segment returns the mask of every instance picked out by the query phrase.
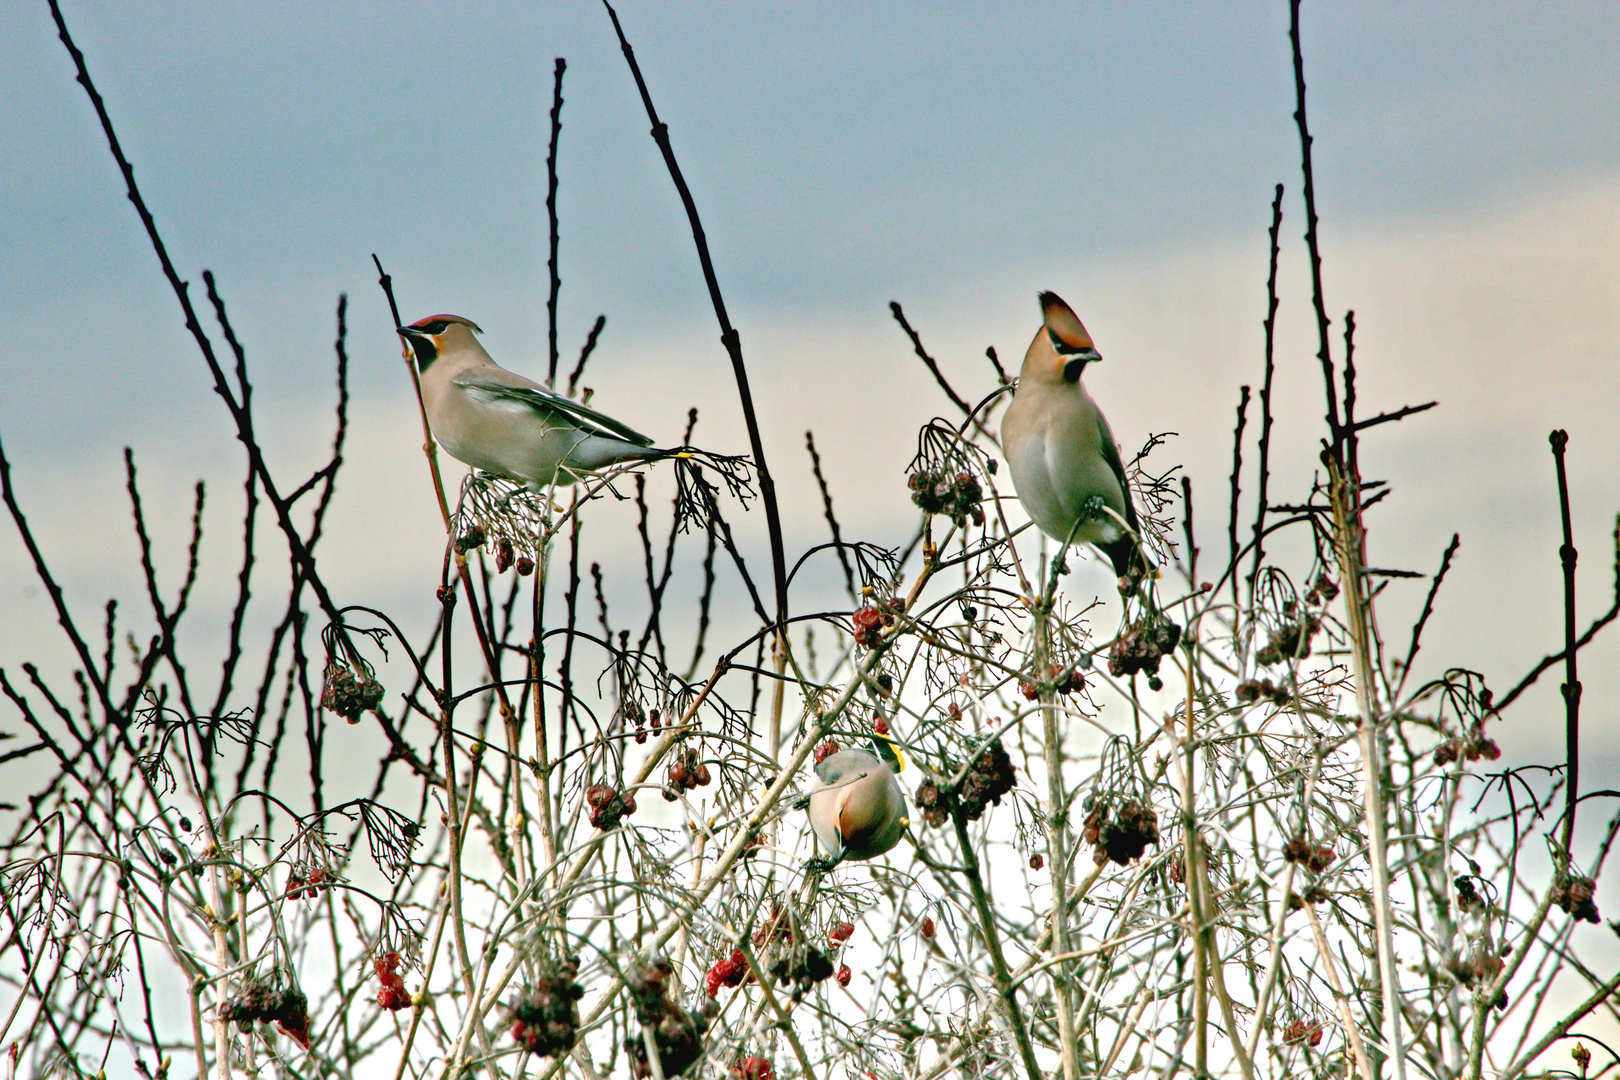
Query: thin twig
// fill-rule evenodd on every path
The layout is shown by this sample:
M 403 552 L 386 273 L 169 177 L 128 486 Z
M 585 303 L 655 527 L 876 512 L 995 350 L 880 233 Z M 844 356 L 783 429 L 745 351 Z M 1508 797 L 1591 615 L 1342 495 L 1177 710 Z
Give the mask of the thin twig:
M 547 386 L 555 387 L 559 361 L 557 308 L 560 285 L 558 260 L 559 228 L 556 201 L 558 187 L 557 154 L 561 128 L 560 114 L 563 103 L 562 91 L 566 60 L 557 56 L 554 69 L 554 98 L 550 114 L 551 128 L 547 160 L 548 191 L 546 201 L 549 229 L 549 294 L 547 303 L 549 356 Z
M 695 203 L 673 152 L 667 125 L 660 120 L 639 66 L 613 7 L 604 0 L 625 58 L 634 78 L 652 127 L 652 135 L 660 150 L 688 217 L 706 285 L 722 332 L 721 340 L 730 358 L 748 433 L 753 461 L 758 472 L 761 498 L 766 514 L 776 588 L 776 622 L 784 626 L 789 616 L 785 552 L 774 481 L 767 465 L 738 333 L 732 325 L 722 296 L 706 238 Z
M 1290 40 L 1292 48 L 1296 101 L 1294 116 L 1300 137 L 1306 229 L 1304 236 L 1308 251 L 1312 285 L 1312 296 L 1317 325 L 1319 345 L 1318 358 L 1322 368 L 1327 410 L 1325 417 L 1330 434 L 1330 449 L 1335 458 L 1340 454 L 1343 435 L 1336 394 L 1334 370 L 1329 337 L 1330 321 L 1326 313 L 1322 276 L 1312 159 L 1313 138 L 1309 133 L 1306 110 L 1306 87 L 1301 42 L 1299 17 L 1301 0 L 1290 0 Z
M 1559 551 L 1563 580 L 1563 603 L 1565 680 L 1560 689 L 1565 702 L 1566 770 L 1565 775 L 1566 807 L 1563 824 L 1561 862 L 1566 868 L 1570 862 L 1578 794 L 1579 742 L 1579 711 L 1581 684 L 1578 678 L 1578 651 L 1576 647 L 1576 570 L 1578 553 L 1573 541 L 1570 505 L 1565 460 L 1568 433 L 1560 428 L 1550 433 L 1549 440 L 1554 458 L 1559 499 L 1562 541 Z

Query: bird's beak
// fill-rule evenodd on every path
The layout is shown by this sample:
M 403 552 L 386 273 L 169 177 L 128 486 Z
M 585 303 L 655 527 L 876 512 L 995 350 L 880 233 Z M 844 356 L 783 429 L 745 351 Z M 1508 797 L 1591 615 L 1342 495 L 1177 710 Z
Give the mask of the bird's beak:
M 434 336 L 412 326 L 398 326 L 396 331 L 408 346 L 420 370 L 425 371 L 438 357 L 438 344 Z

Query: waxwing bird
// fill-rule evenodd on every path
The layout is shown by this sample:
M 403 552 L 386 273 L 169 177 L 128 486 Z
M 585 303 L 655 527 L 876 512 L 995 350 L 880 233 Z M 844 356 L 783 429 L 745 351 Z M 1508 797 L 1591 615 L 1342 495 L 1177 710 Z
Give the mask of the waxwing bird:
M 904 796 L 895 775 L 904 764 L 887 739 L 872 739 L 872 748 L 849 748 L 830 755 L 814 767 L 819 781 L 805 801 L 814 834 L 827 857 L 810 861 L 810 869 L 828 871 L 844 860 L 869 860 L 894 848 L 908 825 Z
M 1119 578 L 1132 584 L 1145 576 L 1148 564 L 1135 538 L 1139 526 L 1118 448 L 1106 419 L 1080 380 L 1085 366 L 1101 359 L 1088 332 L 1069 306 L 1053 292 L 1039 293 L 1044 321 L 1027 350 L 1014 396 L 1002 422 L 1002 443 L 1017 495 L 1026 512 L 1044 533 L 1061 543 L 1090 542 L 1108 555 Z
M 653 448 L 652 440 L 627 426 L 497 365 L 474 335 L 483 331 L 470 320 L 454 315 L 434 315 L 396 329 L 413 350 L 429 425 L 436 440 L 454 458 L 475 468 L 529 484 L 533 489 L 571 485 L 582 475 L 622 462 L 676 457 L 676 452 Z

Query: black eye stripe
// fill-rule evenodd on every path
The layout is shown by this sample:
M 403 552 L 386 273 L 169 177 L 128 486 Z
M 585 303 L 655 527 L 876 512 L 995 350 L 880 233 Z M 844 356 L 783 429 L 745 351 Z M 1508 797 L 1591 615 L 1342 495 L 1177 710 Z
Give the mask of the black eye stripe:
M 427 334 L 434 335 L 438 335 L 443 333 L 447 330 L 449 323 L 443 320 L 437 320 L 423 325 L 417 328 Z

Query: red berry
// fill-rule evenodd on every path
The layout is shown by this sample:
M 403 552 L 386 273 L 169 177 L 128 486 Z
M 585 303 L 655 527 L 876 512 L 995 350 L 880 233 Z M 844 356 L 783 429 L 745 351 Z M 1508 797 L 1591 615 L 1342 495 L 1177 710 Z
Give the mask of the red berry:
M 1032 870 L 1040 871 L 1044 866 L 1044 857 L 1039 853 L 1034 853 L 1029 860 L 1029 865 Z
M 852 972 L 847 964 L 841 965 L 836 974 L 836 978 L 840 986 L 846 987 L 850 984 L 852 977 Z
M 924 916 L 921 921 L 920 926 L 920 932 L 925 939 L 932 939 L 935 935 L 935 924 L 933 919 L 928 916 Z
M 699 764 L 696 771 L 694 779 L 697 786 L 707 786 L 711 783 L 712 779 L 711 773 L 706 764 Z
M 878 715 L 873 722 L 873 731 L 879 735 L 888 735 L 890 731 L 888 723 L 884 717 Z
M 848 940 L 852 935 L 854 931 L 853 925 L 848 922 L 844 922 L 833 928 L 829 933 L 829 940 L 836 944 L 840 944 Z
M 839 752 L 839 746 L 837 742 L 829 738 L 816 748 L 814 755 L 814 762 L 819 765 L 828 757 Z
M 747 962 L 741 950 L 737 947 L 728 958 L 717 962 L 713 971 L 717 973 L 720 984 L 730 987 L 740 986 L 748 972 Z
M 855 639 L 858 645 L 868 648 L 874 648 L 882 642 L 882 629 L 883 615 L 876 606 L 867 606 L 856 611 L 852 618 L 855 630 Z

